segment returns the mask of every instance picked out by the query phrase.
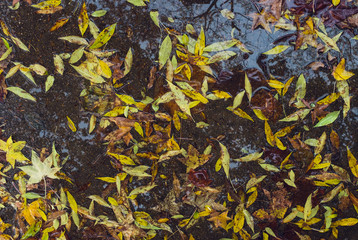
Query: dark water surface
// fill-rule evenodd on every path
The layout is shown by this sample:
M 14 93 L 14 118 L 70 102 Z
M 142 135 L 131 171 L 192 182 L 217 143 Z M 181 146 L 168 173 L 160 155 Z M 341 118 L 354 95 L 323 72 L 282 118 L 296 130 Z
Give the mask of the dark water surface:
M 307 92 L 306 99 L 316 99 L 332 92 L 335 88 L 331 70 L 314 71 L 306 67 L 310 63 L 324 58 L 314 49 L 295 51 L 291 48 L 279 55 L 271 55 L 259 62 L 261 53 L 273 48 L 275 39 L 285 34 L 282 30 L 271 35 L 262 29 L 251 30 L 252 19 L 248 14 L 257 11 L 251 1 L 225 1 L 219 0 L 212 6 L 211 2 L 200 4 L 189 1 L 169 0 L 152 1 L 146 8 L 135 7 L 123 0 L 87 0 L 88 12 L 104 9 L 109 11 L 103 18 L 93 18 L 100 30 L 116 22 L 118 28 L 106 48 L 118 50 L 120 56 L 124 56 L 130 47 L 133 49 L 134 62 L 131 71 L 122 81 L 127 84 L 117 92 L 140 98 L 140 92 L 147 85 L 150 68 L 155 65 L 160 44 L 166 33 L 159 30 L 149 17 L 149 11 L 158 10 L 161 21 L 180 32 L 185 32 L 186 23 L 191 23 L 198 32 L 203 25 L 207 44 L 231 39 L 231 29 L 235 28 L 235 37 L 244 43 L 253 53 L 245 54 L 239 51 L 234 59 L 216 64 L 216 70 L 227 69 L 233 71 L 240 69 L 256 68 L 279 79 L 287 79 L 294 75 L 304 74 L 307 82 Z M 88 134 L 88 122 L 92 113 L 85 109 L 80 94 L 87 83 L 67 64 L 64 76 L 55 75 L 55 83 L 49 92 L 45 93 L 44 86 L 46 78 L 36 75 L 35 80 L 39 86 L 35 86 L 18 73 L 6 81 L 8 85 L 21 87 L 36 97 L 37 103 L 24 100 L 13 94 L 9 93 L 5 102 L 0 104 L 0 123 L 6 137 L 12 135 L 14 139 L 26 141 L 28 146 L 38 149 L 43 147 L 51 148 L 53 141 L 61 156 L 69 156 L 69 160 L 62 170 L 76 183 L 71 187 L 79 204 L 88 207 L 89 201 L 86 196 L 101 193 L 106 185 L 94 177 L 112 176 L 116 174 L 105 152 L 107 147 L 97 140 L 95 133 Z M 34 9 L 23 3 L 17 11 L 8 10 L 9 1 L 1 1 L 0 15 L 14 34 L 30 47 L 30 53 L 25 53 L 17 48 L 13 59 L 27 66 L 36 62 L 46 67 L 50 73 L 54 73 L 53 55 L 65 52 L 71 53 L 77 47 L 58 40 L 59 36 L 80 35 L 77 25 L 78 11 L 82 1 L 63 1 L 64 10 L 51 15 L 40 15 L 35 13 Z M 207 145 L 206 140 L 224 134 L 222 142 L 228 149 L 232 158 L 240 158 L 244 152 L 260 151 L 267 144 L 264 131 L 264 126 L 238 117 L 225 109 L 229 104 L 220 100 L 207 105 L 204 111 L 210 126 L 203 129 L 195 128 L 195 123 L 188 121 L 183 122 L 182 130 L 180 143 L 185 147 L 191 142 L 201 153 Z M 343 121 L 341 115 L 332 127 L 339 134 L 342 148 L 341 156 L 334 164 L 348 167 L 345 146 L 349 147 L 353 153 L 358 154 L 358 104 L 356 96 L 358 87 L 357 79 L 358 69 L 357 41 L 351 39 L 352 36 L 345 32 L 338 43 L 341 53 L 330 51 L 335 56 L 345 56 L 347 69 L 357 74 L 350 81 L 352 99 L 350 112 Z M 202 220 L 189 231 L 199 239 L 218 239 L 232 236 L 222 229 L 213 231 L 207 221 Z M 254 171 L 258 175 L 265 172 L 260 168 L 234 162 L 231 166 L 230 172 L 233 182 L 243 185 L 249 178 L 249 173 Z M 221 149 L 214 149 L 214 160 L 208 163 L 214 187 L 223 184 L 225 177 L 223 172 L 215 173 L 214 166 Z M 73 16 L 64 27 L 52 33 L 48 31 L 60 16 Z M 155 206 L 154 199 L 145 195 L 140 203 L 138 210 L 148 210 Z M 177 163 L 171 163 L 160 173 L 170 176 L 173 170 L 184 169 Z M 235 19 L 231 21 L 221 16 L 220 9 L 232 9 L 235 14 Z M 67 115 L 77 124 L 78 131 L 74 133 L 67 127 Z M 164 184 L 161 189 L 155 189 L 156 193 L 164 198 L 168 190 Z M 312 137 L 321 135 L 323 128 L 309 133 Z M 329 28 L 330 36 L 334 36 L 339 30 Z M 167 17 L 174 18 L 174 23 L 169 22 Z M 92 38 L 88 30 L 85 37 Z M 210 238 L 206 237 L 209 230 L 212 234 Z M 172 239 L 179 239 L 178 233 Z

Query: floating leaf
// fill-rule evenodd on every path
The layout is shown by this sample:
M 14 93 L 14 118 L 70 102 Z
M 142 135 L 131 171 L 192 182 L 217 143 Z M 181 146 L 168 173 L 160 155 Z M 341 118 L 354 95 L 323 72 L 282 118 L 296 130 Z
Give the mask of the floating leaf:
M 159 69 L 161 69 L 165 64 L 169 58 L 172 50 L 172 43 L 169 35 L 167 35 L 165 39 L 163 41 L 160 47 L 159 54 L 159 62 L 160 66 Z
M 332 112 L 326 115 L 326 117 L 325 117 L 318 122 L 314 127 L 318 127 L 325 126 L 334 122 L 338 117 L 340 113 L 340 111 L 335 111 L 333 112 Z
M 88 27 L 89 23 L 89 18 L 87 13 L 87 9 L 84 1 L 78 18 L 78 23 L 79 29 L 81 33 L 82 37 L 83 36 L 85 32 Z
M 98 11 L 94 11 L 91 15 L 93 17 L 100 17 L 104 16 L 107 12 L 106 10 L 96 10 Z
M 78 131 L 77 130 L 75 125 L 71 119 L 67 116 L 66 116 L 68 121 L 68 125 L 70 129 L 74 132 Z
M 36 102 L 36 99 L 30 94 L 24 90 L 18 87 L 7 87 L 6 89 L 11 92 L 12 92 L 22 98 L 30 100 Z
M 92 49 L 96 49 L 101 47 L 108 42 L 114 33 L 116 27 L 116 23 L 106 28 L 100 33 L 96 39 L 93 44 L 91 44 L 89 48 Z
M 278 54 L 284 51 L 290 47 L 289 45 L 280 45 L 276 46 L 273 48 L 263 53 L 263 54 L 268 55 Z
M 47 92 L 53 85 L 55 78 L 51 75 L 49 75 L 46 80 L 45 85 L 45 92 Z
M 212 56 L 207 62 L 207 64 L 211 64 L 219 61 L 226 60 L 236 55 L 238 53 L 236 53 L 232 51 L 223 51 L 219 52 Z

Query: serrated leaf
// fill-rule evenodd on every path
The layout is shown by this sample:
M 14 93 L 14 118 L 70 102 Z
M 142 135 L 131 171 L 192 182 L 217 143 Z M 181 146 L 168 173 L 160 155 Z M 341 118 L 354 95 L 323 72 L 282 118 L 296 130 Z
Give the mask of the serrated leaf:
M 6 89 L 11 92 L 17 95 L 22 98 L 36 102 L 36 99 L 30 94 L 24 90 L 18 87 L 7 87 Z
M 55 78 L 51 75 L 49 75 L 46 80 L 45 85 L 45 92 L 47 92 L 53 85 Z
M 340 111 L 335 111 L 333 112 L 332 112 L 326 115 L 326 117 L 325 117 L 318 122 L 314 127 L 318 127 L 325 126 L 334 122 L 338 117 L 340 113 Z
M 74 132 L 78 131 L 77 130 L 75 125 L 71 119 L 67 116 L 66 117 L 68 121 L 68 125 L 70 129 Z
M 154 184 L 150 184 L 152 185 L 142 186 L 138 187 L 131 191 L 129 195 L 127 196 L 131 196 L 141 194 L 149 191 L 158 185 Z
M 207 64 L 211 64 L 219 61 L 226 60 L 238 54 L 232 51 L 222 51 L 220 52 L 219 52 L 214 55 L 210 58 L 208 59 Z
M 91 15 L 93 17 L 100 17 L 104 16 L 107 12 L 106 10 L 96 10 L 98 11 L 94 11 Z
M 284 51 L 290 47 L 289 45 L 280 45 L 276 46 L 273 48 L 263 53 L 263 54 L 268 55 L 278 54 Z
M 89 48 L 92 49 L 96 49 L 101 47 L 108 42 L 114 33 L 116 27 L 116 23 L 106 28 L 100 33 L 96 39 L 93 44 L 91 44 Z
M 230 156 L 228 151 L 226 147 L 227 146 L 225 146 L 221 143 L 219 141 L 219 143 L 221 150 L 221 157 L 220 157 L 222 164 L 222 166 L 227 177 L 229 179 L 230 160 Z
M 172 51 L 172 44 L 171 39 L 169 35 L 167 35 L 163 41 L 160 47 L 159 52 L 159 62 L 160 66 L 159 69 L 161 69 L 166 63 L 169 58 Z

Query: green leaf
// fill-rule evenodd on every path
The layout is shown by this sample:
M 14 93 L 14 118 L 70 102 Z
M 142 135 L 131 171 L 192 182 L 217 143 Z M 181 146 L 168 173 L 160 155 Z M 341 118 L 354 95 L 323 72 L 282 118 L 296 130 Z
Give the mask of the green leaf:
M 33 150 L 32 153 L 32 159 L 31 157 L 32 164 L 33 165 L 29 166 L 18 167 L 22 170 L 28 175 L 30 176 L 28 183 L 29 184 L 39 183 L 44 177 L 48 177 L 53 179 L 57 179 L 58 178 L 55 174 L 60 170 L 60 167 L 57 167 L 51 168 L 52 164 L 52 159 L 48 158 L 46 159 L 42 162 L 38 156 Z
M 301 109 L 297 111 L 278 121 L 288 122 L 302 120 L 306 117 L 311 110 L 312 109 Z
M 98 36 L 95 41 L 89 48 L 91 49 L 95 49 L 99 48 L 108 42 L 114 33 L 116 27 L 116 23 L 108 27 L 103 30 Z
M 22 197 L 28 199 L 34 199 L 41 198 L 41 195 L 38 194 L 33 192 L 28 192 L 24 194 L 23 193 Z
M 12 51 L 12 47 L 9 47 L 5 53 L 3 53 L 0 59 L 0 61 L 2 61 L 6 59 L 11 53 Z
M 161 69 L 165 64 L 169 58 L 172 50 L 172 43 L 169 35 L 167 35 L 165 39 L 163 41 L 160 47 L 159 54 L 159 62 L 160 66 L 159 69 Z
M 36 102 L 36 99 L 30 94 L 24 90 L 18 87 L 7 87 L 6 89 L 11 92 L 12 92 L 22 98 L 30 100 Z
M 107 12 L 106 10 L 96 10 L 98 11 L 94 11 L 91 15 L 93 17 L 100 17 L 104 16 Z
M 222 166 L 227 177 L 228 179 L 229 177 L 230 161 L 230 157 L 229 153 L 227 149 L 223 144 L 219 142 L 219 143 L 221 150 L 221 157 L 220 157 L 222 164 Z
M 47 92 L 53 85 L 55 78 L 51 75 L 49 75 L 46 80 L 45 85 L 45 92 Z
M 126 1 L 136 6 L 146 6 L 145 2 L 143 1 L 145 0 L 128 0 Z
M 70 193 L 69 191 L 66 191 L 68 201 L 71 208 L 75 213 L 77 213 L 78 207 L 78 206 L 74 198 Z
M 10 36 L 13 42 L 20 48 L 25 51 L 29 52 L 29 50 L 25 44 L 18 38 L 11 35 L 12 36 Z
M 129 195 L 129 196 L 136 195 L 150 191 L 152 189 L 157 186 L 156 184 L 152 184 L 150 185 L 138 187 L 131 191 Z
M 157 11 L 151 11 L 150 14 L 151 19 L 152 19 L 156 26 L 158 26 L 160 29 L 159 20 L 159 12 Z
M 110 208 L 112 207 L 104 200 L 104 199 L 97 195 L 91 195 L 87 198 L 91 198 L 89 199 L 93 200 L 102 206 L 104 206 Z
M 318 127 L 325 126 L 334 122 L 338 117 L 340 113 L 340 111 L 335 111 L 333 112 L 332 112 L 326 115 L 326 117 L 325 117 L 318 122 L 314 127 Z
M 278 54 L 284 51 L 290 47 L 289 45 L 280 45 L 276 46 L 273 48 L 263 53 L 263 54 L 268 55 Z
M 100 76 L 94 72 L 88 70 L 85 66 L 85 65 L 80 64 L 82 65 L 78 66 L 71 65 L 81 76 L 89 80 L 94 83 L 102 83 L 106 81 Z
M 71 64 L 75 63 L 81 59 L 83 55 L 85 47 L 83 46 L 79 48 L 74 51 L 71 55 L 69 62 Z

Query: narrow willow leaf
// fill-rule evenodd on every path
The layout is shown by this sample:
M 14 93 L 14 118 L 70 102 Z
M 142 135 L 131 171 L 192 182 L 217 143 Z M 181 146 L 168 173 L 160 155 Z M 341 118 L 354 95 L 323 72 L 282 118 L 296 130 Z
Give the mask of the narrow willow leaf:
M 107 12 L 106 10 L 96 10 L 98 11 L 94 11 L 91 15 L 93 17 L 100 17 L 104 16 Z
M 40 9 L 46 9 L 56 7 L 60 5 L 61 4 L 61 0 L 45 0 L 47 1 L 43 1 L 36 4 L 31 5 L 31 7 L 37 8 Z
M 219 143 L 221 150 L 221 157 L 220 157 L 222 164 L 222 166 L 227 177 L 228 179 L 229 177 L 230 161 L 230 156 L 227 149 L 223 144 L 219 142 Z
M 178 105 L 181 110 L 188 115 L 191 116 L 189 104 L 189 102 L 186 98 L 183 92 L 176 86 L 172 83 L 168 81 L 167 82 L 171 91 L 174 95 L 175 99 L 175 101 Z
M 102 206 L 104 206 L 110 208 L 112 207 L 101 197 L 97 195 L 90 195 L 88 198 L 95 201 L 96 202 Z
M 232 51 L 223 51 L 219 52 L 212 56 L 207 62 L 207 64 L 211 64 L 219 61 L 226 60 L 236 55 L 238 53 L 236 53 Z
M 314 127 L 318 127 L 325 126 L 334 122 L 338 117 L 340 113 L 340 111 L 335 111 L 333 112 L 332 112 L 326 115 L 326 117 L 325 117 L 318 122 Z
M 340 51 L 336 43 L 336 41 L 334 41 L 334 40 L 323 33 L 318 31 L 319 30 L 315 30 L 316 33 L 321 39 L 329 48 L 334 50 L 338 52 L 340 52 Z
M 97 39 L 98 35 L 99 35 L 100 31 L 96 24 L 92 21 L 90 21 L 89 24 L 90 33 L 92 34 L 93 38 Z M 102 53 L 102 52 L 103 51 L 99 52 Z M 98 56 L 97 53 L 96 55 Z
M 12 92 L 22 98 L 36 102 L 36 99 L 30 94 L 24 90 L 18 87 L 7 87 L 6 89 L 11 92 Z
M 68 42 L 80 45 L 88 45 L 88 44 L 87 40 L 81 37 L 75 36 L 68 36 L 64 37 L 61 37 L 58 39 L 63 40 L 68 41 Z
M 62 59 L 59 55 L 55 54 L 57 55 L 54 55 L 54 63 L 56 71 L 61 75 L 63 75 L 64 69 L 64 64 Z
M 250 179 L 246 184 L 246 191 L 260 183 L 267 175 L 264 175 L 258 178 L 254 177 L 250 178 Z
M 11 53 L 12 51 L 12 47 L 10 47 L 5 51 L 7 52 L 3 53 L 0 59 L 0 61 L 2 61 L 6 59 Z
M 349 148 L 347 146 L 347 155 L 349 166 L 353 175 L 358 178 L 358 166 L 357 161 L 353 154 L 351 152 Z
M 131 47 L 128 51 L 124 61 L 124 66 L 125 68 L 123 74 L 124 76 L 128 74 L 131 69 L 133 60 L 132 50 Z
M 236 95 L 234 99 L 232 108 L 235 109 L 239 106 L 241 105 L 243 97 L 246 91 L 244 91 L 246 90 L 242 91 Z
M 338 81 L 337 84 L 337 89 L 341 96 L 344 102 L 343 111 L 343 118 L 345 118 L 347 116 L 348 112 L 350 109 L 350 103 L 351 97 L 349 95 L 349 86 L 347 81 Z
M 205 47 L 204 50 L 204 52 L 221 51 L 228 49 L 236 45 L 237 44 L 237 40 L 233 39 L 234 40 L 230 40 L 221 42 L 217 42 Z
M 154 184 L 152 184 L 150 185 L 138 187 L 131 191 L 129 195 L 130 196 L 141 194 L 149 191 L 158 185 Z
M 151 11 L 150 14 L 151 19 L 152 19 L 156 26 L 160 28 L 159 21 L 159 12 L 157 11 Z
M 245 88 L 249 101 L 250 102 L 251 102 L 252 94 L 252 87 L 247 75 L 245 71 Z
M 116 186 L 118 194 L 121 194 L 121 181 L 119 177 L 120 176 L 116 176 Z
M 10 37 L 15 44 L 20 48 L 25 51 L 29 52 L 30 51 L 24 43 L 18 38 L 11 35 L 10 36 Z
M 337 221 L 333 223 L 332 222 L 332 227 L 343 226 L 352 226 L 358 223 L 358 219 L 356 218 L 344 218 L 346 219 L 342 219 Z
M 274 142 L 275 144 L 275 139 L 271 129 L 269 125 L 267 120 L 265 120 L 265 133 L 267 142 L 273 147 L 275 145 Z
M 290 47 L 289 45 L 279 45 L 275 47 L 263 53 L 263 54 L 268 55 L 278 54 L 284 51 Z
M 263 154 L 263 152 L 254 152 L 256 153 L 252 153 L 240 158 L 236 159 L 233 160 L 244 162 L 256 161 L 256 160 L 260 159 L 260 158 Z
M 304 221 L 306 222 L 308 217 L 310 216 L 312 209 L 312 192 L 308 197 L 305 204 L 304 209 Z
M 92 113 L 89 123 L 89 133 L 93 133 L 92 132 L 95 128 L 96 124 L 96 120 L 97 120 L 95 115 L 93 114 Z
M 134 167 L 134 168 L 126 166 L 123 166 L 122 169 L 123 171 L 132 176 L 143 177 L 151 177 L 151 175 L 145 172 L 145 171 L 149 169 L 150 167 L 143 165 L 139 165 L 141 166 Z
M 73 211 L 77 213 L 78 209 L 78 206 L 74 198 L 70 193 L 69 191 L 66 191 L 68 201 L 70 206 Z
M 191 34 L 195 35 L 196 33 L 195 29 L 194 28 L 191 24 L 187 24 L 186 27 L 186 31 Z
M 55 31 L 65 25 L 69 20 L 69 18 L 63 18 L 58 20 L 57 20 L 55 24 L 53 25 L 49 31 L 51 31 L 49 32 Z
M 23 193 L 22 197 L 28 199 L 34 199 L 39 198 L 42 196 L 38 194 L 33 192 L 28 192 L 24 194 Z
M 70 129 L 74 132 L 78 131 L 77 130 L 75 125 L 71 119 L 67 116 L 66 116 L 68 121 L 68 125 Z
M 280 172 L 280 168 L 279 170 L 276 166 L 270 164 L 260 163 L 259 164 L 264 170 L 269 171 L 276 172 Z
M 116 23 L 108 27 L 103 30 L 98 36 L 95 41 L 89 48 L 92 49 L 96 49 L 101 47 L 108 42 L 114 33 L 116 27 Z
M 145 2 L 143 1 L 145 0 L 128 0 L 126 1 L 136 6 L 146 6 Z
M 78 18 L 78 23 L 79 29 L 81 33 L 82 37 L 83 36 L 88 27 L 89 23 L 89 18 L 87 13 L 87 9 L 85 3 L 84 1 Z
M 308 114 L 311 110 L 312 109 L 301 109 L 280 120 L 279 121 L 289 122 L 294 121 L 303 120 Z
M 165 39 L 163 41 L 160 47 L 159 54 L 159 62 L 160 66 L 159 69 L 161 69 L 165 64 L 169 58 L 172 50 L 172 43 L 169 35 L 167 35 Z
M 69 62 L 71 64 L 75 63 L 81 59 L 83 55 L 85 47 L 83 46 L 79 48 L 74 51 L 71 55 Z
M 106 81 L 100 76 L 93 72 L 91 72 L 83 65 L 77 66 L 71 65 L 81 76 L 89 80 L 94 83 L 102 83 Z
M 45 85 L 45 92 L 47 92 L 53 85 L 55 78 L 51 75 L 49 75 L 46 80 Z
M 203 27 L 201 27 L 201 30 L 197 40 L 195 44 L 194 50 L 194 54 L 198 56 L 201 56 L 203 53 L 205 46 L 205 35 Z

